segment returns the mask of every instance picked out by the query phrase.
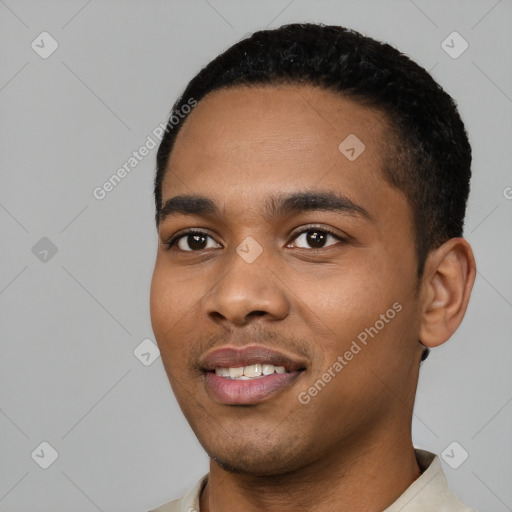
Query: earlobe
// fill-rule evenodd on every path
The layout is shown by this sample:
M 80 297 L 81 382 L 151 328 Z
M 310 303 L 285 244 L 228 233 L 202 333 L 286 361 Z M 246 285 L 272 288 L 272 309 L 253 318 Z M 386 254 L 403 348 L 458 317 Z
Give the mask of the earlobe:
M 449 339 L 461 323 L 467 308 L 476 273 L 476 266 L 474 257 L 470 244 L 463 238 L 452 238 L 435 250 L 431 252 L 426 262 L 424 276 L 422 282 L 422 293 L 420 339 L 421 343 L 428 347 L 436 347 Z

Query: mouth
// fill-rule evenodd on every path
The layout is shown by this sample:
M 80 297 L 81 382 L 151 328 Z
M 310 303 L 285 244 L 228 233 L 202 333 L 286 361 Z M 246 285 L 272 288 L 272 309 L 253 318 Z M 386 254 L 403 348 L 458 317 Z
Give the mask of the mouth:
M 306 369 L 306 365 L 304 361 L 290 357 L 285 354 L 266 347 L 253 345 L 241 348 L 229 347 L 218 349 L 208 354 L 201 363 L 206 391 L 213 400 L 219 403 L 229 405 L 243 405 L 256 404 L 268 400 L 272 397 L 290 387 Z
M 223 377 L 236 380 L 245 380 L 260 379 L 273 374 L 282 374 L 289 373 L 284 366 L 279 366 L 269 363 L 259 364 L 261 363 L 256 363 L 250 365 L 238 367 L 216 367 L 214 371 L 217 376 Z

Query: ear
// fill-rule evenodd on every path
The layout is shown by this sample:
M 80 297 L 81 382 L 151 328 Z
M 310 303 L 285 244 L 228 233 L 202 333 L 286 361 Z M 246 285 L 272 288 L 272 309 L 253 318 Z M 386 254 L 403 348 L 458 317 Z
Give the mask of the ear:
M 435 347 L 447 341 L 459 326 L 465 314 L 476 275 L 476 266 L 472 248 L 464 238 L 452 238 L 430 253 L 425 264 L 424 276 L 422 280 L 422 293 L 420 339 L 421 343 L 428 347 Z

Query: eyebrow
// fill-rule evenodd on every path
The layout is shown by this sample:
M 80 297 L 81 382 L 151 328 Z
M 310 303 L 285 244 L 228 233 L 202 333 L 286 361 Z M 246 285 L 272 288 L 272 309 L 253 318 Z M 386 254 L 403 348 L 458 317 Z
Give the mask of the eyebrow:
M 310 211 L 327 211 L 346 214 L 372 220 L 371 216 L 368 211 L 345 196 L 328 191 L 309 191 L 307 192 L 298 192 L 271 197 L 264 205 L 264 212 L 267 218 L 280 217 Z M 165 201 L 160 211 L 159 220 L 161 222 L 171 215 L 180 215 L 220 216 L 220 208 L 213 200 L 207 197 L 198 195 L 179 195 Z

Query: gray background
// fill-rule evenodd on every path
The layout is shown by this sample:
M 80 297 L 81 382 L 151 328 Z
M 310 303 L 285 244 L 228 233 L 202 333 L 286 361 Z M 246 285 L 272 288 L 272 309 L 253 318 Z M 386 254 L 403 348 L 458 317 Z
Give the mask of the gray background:
M 156 248 L 152 188 L 156 148 L 103 200 L 94 199 L 92 191 L 110 177 L 163 121 L 176 97 L 203 64 L 251 31 L 297 21 L 314 21 L 345 25 L 395 45 L 422 65 L 457 99 L 474 149 L 474 171 L 466 234 L 475 251 L 479 270 L 467 317 L 453 339 L 433 352 L 421 371 L 413 428 L 415 445 L 440 453 L 455 440 L 454 460 L 470 454 L 457 470 L 442 462 L 450 483 L 461 499 L 482 512 L 512 510 L 512 344 L 512 286 L 510 221 L 512 206 L 512 133 L 511 1 L 247 1 L 44 1 L 0 0 L 0 141 L 2 254 L 0 268 L 0 511 L 143 511 L 183 494 L 208 469 L 206 457 L 179 411 L 159 358 L 146 367 L 133 353 L 143 339 L 153 339 L 149 314 L 149 287 Z M 455 60 L 440 45 L 455 30 L 469 43 L 469 48 Z M 31 48 L 32 41 L 49 48 L 38 36 L 47 30 L 60 46 L 45 60 Z M 52 457 L 40 442 L 47 441 L 59 454 L 47 470 L 37 464 Z M 45 236 L 58 248 L 56 254 L 43 252 L 48 246 Z

